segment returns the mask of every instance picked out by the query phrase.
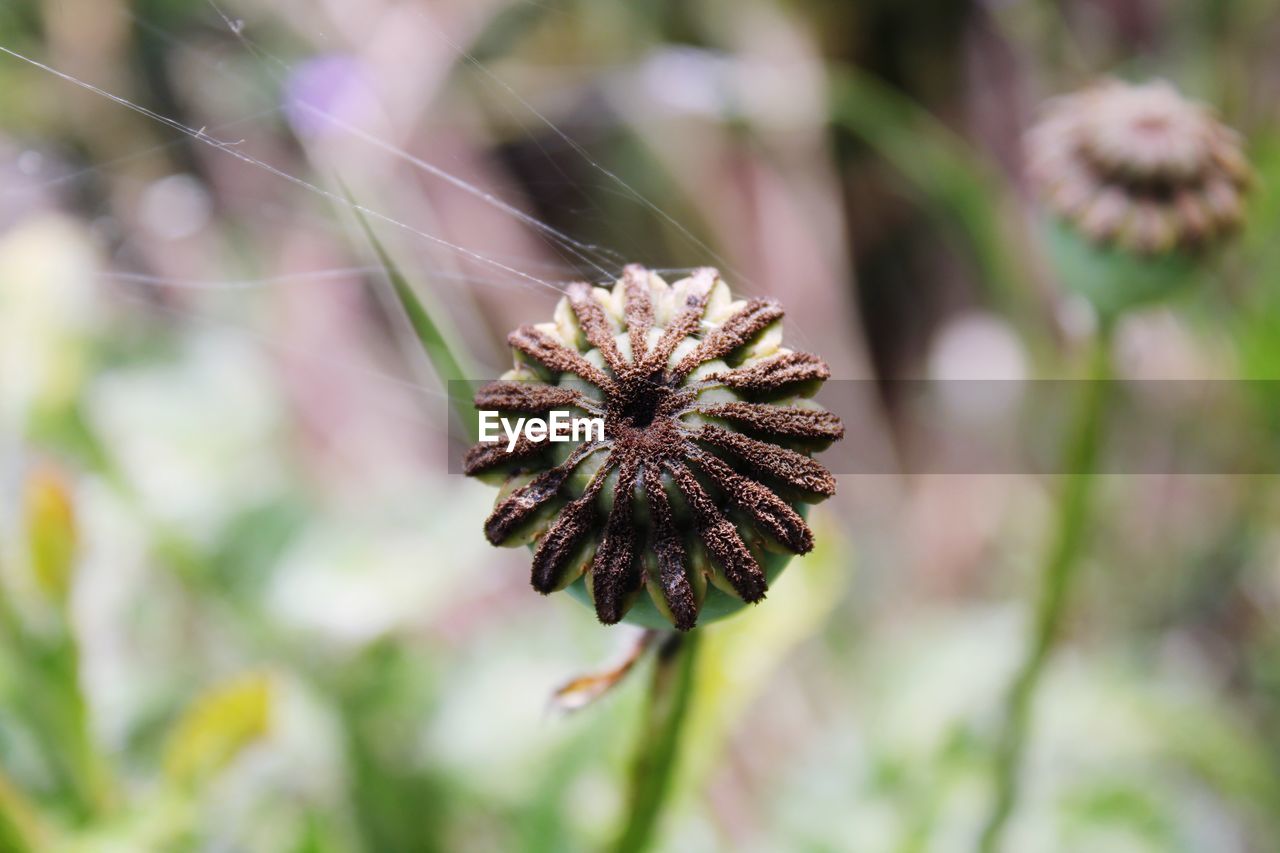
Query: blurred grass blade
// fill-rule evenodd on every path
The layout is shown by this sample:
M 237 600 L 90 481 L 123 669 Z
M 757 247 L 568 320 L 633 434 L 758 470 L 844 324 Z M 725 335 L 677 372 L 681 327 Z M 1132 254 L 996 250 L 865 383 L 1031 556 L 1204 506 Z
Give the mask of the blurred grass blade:
M 197 699 L 175 726 L 164 757 L 164 766 L 171 781 L 180 786 L 194 785 L 225 768 L 248 746 L 264 737 L 269 729 L 272 703 L 272 686 L 268 677 L 260 673 L 238 677 L 215 687 Z
M 367 218 L 347 188 L 340 183 L 343 193 L 385 273 L 418 341 L 445 389 L 457 417 L 469 437 L 474 441 L 478 438 L 473 408 L 466 396 L 460 396 L 450 382 L 462 382 L 469 378 L 462 359 L 457 351 L 461 349 L 450 342 L 450 337 L 434 317 L 443 317 L 443 311 L 436 309 L 430 312 L 374 232 Z
M 1005 193 L 999 174 L 966 142 L 916 103 L 865 73 L 846 67 L 831 69 L 833 122 L 857 137 L 899 173 L 909 186 L 962 235 L 970 250 L 992 301 L 1018 322 L 1031 319 L 1030 290 L 1019 280 L 1015 263 L 1006 246 L 1010 244 L 998 203 Z

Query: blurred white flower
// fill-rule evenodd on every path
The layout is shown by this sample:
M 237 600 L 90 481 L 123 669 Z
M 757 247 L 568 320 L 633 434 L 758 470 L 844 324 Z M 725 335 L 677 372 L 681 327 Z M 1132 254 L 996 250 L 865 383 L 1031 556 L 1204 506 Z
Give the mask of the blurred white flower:
M 479 564 L 487 559 L 488 544 L 478 535 L 454 535 L 453 530 L 469 530 L 474 518 L 483 517 L 489 505 L 487 489 L 456 478 L 447 497 L 437 491 L 414 498 L 396 497 L 398 507 L 370 507 L 368 513 L 345 513 L 310 526 L 283 556 L 267 599 L 274 614 L 285 624 L 314 633 L 338 644 L 360 645 L 398 627 L 429 624 L 433 616 L 455 606 L 462 585 L 473 589 L 483 578 Z M 409 509 L 422 522 L 412 523 L 403 518 Z
M 269 366 L 252 344 L 225 336 L 192 332 L 180 357 L 171 363 L 128 367 L 104 373 L 86 393 L 87 416 L 152 519 L 174 525 L 197 542 L 211 542 L 230 515 L 279 491 L 286 479 L 277 436 L 281 423 L 280 396 L 267 380 Z
M 988 380 L 1021 381 L 1027 375 L 1026 356 L 1019 340 L 1007 323 L 992 315 L 973 310 L 946 322 L 938 335 L 929 356 L 928 371 L 931 378 L 938 381 L 963 380 Z
M 142 225 L 155 236 L 164 240 L 176 240 L 191 236 L 202 230 L 209 222 L 212 212 L 212 201 L 203 184 L 194 176 L 186 174 L 175 174 L 160 179 L 147 186 L 140 199 L 139 215 Z
M 755 125 L 772 128 L 808 128 L 822 114 L 824 90 L 821 68 L 796 56 L 783 60 L 761 57 L 746 57 L 693 47 L 667 47 L 652 53 L 638 67 L 634 81 L 643 99 L 663 105 L 670 111 L 717 120 L 734 113 L 749 116 Z
M 0 433 L 17 434 L 32 407 L 59 406 L 73 399 L 84 379 L 88 340 L 103 320 L 103 308 L 96 282 L 97 252 L 85 229 L 72 220 L 56 215 L 44 215 L 22 222 L 0 238 L 0 427 Z
M 850 710 L 835 717 L 831 729 L 814 733 L 811 750 L 780 775 L 770 801 L 776 812 L 778 838 L 804 838 L 810 846 L 889 850 L 910 839 L 933 851 L 972 850 L 990 802 L 990 738 L 999 722 L 999 700 L 1015 665 L 1026 627 L 1013 609 L 957 608 L 933 613 L 893 614 L 892 627 L 868 654 Z M 1102 649 L 1078 647 L 1052 661 L 1035 705 L 1036 727 L 1022 777 L 1023 800 L 1010 827 L 1009 849 L 1018 851 L 1199 849 L 1240 850 L 1246 796 L 1214 786 L 1214 767 L 1254 780 L 1270 772 L 1264 758 L 1247 752 L 1252 742 L 1239 720 L 1217 702 L 1217 685 L 1206 682 L 1201 671 L 1174 659 L 1146 669 Z
M 1007 323 L 992 315 L 976 311 L 963 314 L 946 323 L 936 338 L 928 359 L 928 375 L 938 386 L 941 401 L 949 415 L 965 426 L 982 426 L 993 434 L 1005 434 L 1013 423 L 1014 408 L 1022 398 L 1027 371 L 1027 359 L 1020 341 Z

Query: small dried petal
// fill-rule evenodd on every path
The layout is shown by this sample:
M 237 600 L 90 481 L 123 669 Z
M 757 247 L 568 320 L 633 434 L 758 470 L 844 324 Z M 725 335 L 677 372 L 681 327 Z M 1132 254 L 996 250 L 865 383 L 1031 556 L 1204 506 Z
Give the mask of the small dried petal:
M 1173 247 L 1175 239 L 1174 227 L 1164 208 L 1150 202 L 1144 202 L 1132 208 L 1126 230 L 1128 242 L 1142 253 L 1151 255 L 1163 253 Z
M 1080 215 L 1079 224 L 1081 230 L 1096 242 L 1108 242 L 1116 236 L 1130 212 L 1131 203 L 1122 192 L 1113 187 L 1106 187 L 1097 193 Z
M 501 545 L 540 509 L 556 497 L 579 463 L 598 448 L 599 443 L 581 446 L 567 460 L 556 467 L 538 474 L 533 480 L 517 489 L 504 499 L 500 499 L 485 524 L 486 537 L 493 545 Z M 489 445 L 482 444 L 472 448 L 473 452 Z
M 486 537 L 493 545 L 503 545 L 513 533 L 547 503 L 554 499 L 569 474 L 558 469 L 553 469 L 537 476 L 534 480 L 518 489 L 497 505 L 486 521 L 484 527 Z
M 1204 187 L 1202 198 L 1215 223 L 1219 229 L 1232 230 L 1240 224 L 1243 218 L 1243 205 L 1240 190 L 1230 182 L 1223 180 L 1213 180 Z
M 1174 202 L 1177 209 L 1177 213 L 1183 224 L 1185 237 L 1188 241 L 1199 242 L 1204 240 L 1212 235 L 1213 219 L 1207 205 L 1207 201 L 1198 194 L 1186 190 L 1178 192 Z
M 639 373 L 646 375 L 651 375 L 665 366 L 675 349 L 682 341 L 698 332 L 706 305 L 708 295 L 719 274 L 713 270 L 705 268 L 699 270 L 692 276 L 688 294 L 683 305 L 677 306 L 678 312 L 646 357 Z

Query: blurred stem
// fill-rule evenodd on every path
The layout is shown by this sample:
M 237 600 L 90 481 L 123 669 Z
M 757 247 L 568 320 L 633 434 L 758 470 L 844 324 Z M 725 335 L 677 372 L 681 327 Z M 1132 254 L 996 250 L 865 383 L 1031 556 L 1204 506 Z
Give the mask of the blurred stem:
M 34 813 L 20 791 L 0 769 L 0 850 L 24 853 L 37 850 Z M 16 651 L 20 638 L 17 620 L 9 606 L 4 588 L 0 585 L 0 642 L 5 648 Z M 0 658 L 0 664 L 9 663 Z
M 636 853 L 648 849 L 669 791 L 675 768 L 683 726 L 689 707 L 692 690 L 698 639 L 696 631 L 685 634 L 671 634 L 659 647 L 648 703 L 637 744 L 633 766 L 627 819 L 615 848 L 618 853 Z
M 1044 349 L 1043 321 L 1022 276 L 1020 259 L 1010 247 L 1019 243 L 1003 210 L 1009 190 L 996 168 L 967 141 L 906 95 L 858 68 L 836 65 L 829 68 L 831 122 L 866 145 L 879 158 L 891 166 L 927 209 L 940 217 L 968 248 L 991 301 L 1022 333 L 1023 343 L 1038 361 L 1049 362 L 1049 353 Z
M 42 659 L 43 676 L 49 680 L 50 693 L 41 719 L 32 719 L 33 725 L 40 725 L 47 744 L 50 761 L 60 766 L 65 783 L 78 805 L 81 819 L 87 822 L 109 808 L 111 797 L 109 777 L 101 756 L 94 745 L 87 703 L 80 684 L 80 659 L 78 646 L 68 624 Z
M 53 783 L 77 821 L 87 822 L 109 806 L 112 797 L 111 782 L 102 759 L 94 746 L 86 701 L 80 687 L 79 649 L 66 613 L 61 614 L 59 624 L 45 635 L 34 635 L 27 631 L 5 598 L 5 591 L 0 588 L 0 642 L 14 653 L 14 666 L 22 673 L 18 681 L 29 686 L 16 697 L 16 707 L 26 722 L 47 766 Z
M 995 801 L 980 841 L 979 850 L 989 853 L 999 850 L 1005 827 L 1016 804 L 1018 777 L 1029 732 L 1034 699 L 1048 657 L 1059 631 L 1085 539 L 1096 474 L 1098 452 L 1102 437 L 1111 369 L 1111 323 L 1102 325 L 1093 343 L 1087 378 L 1082 383 L 1078 408 L 1070 433 L 1066 437 L 1063 456 L 1065 480 L 1057 509 L 1055 533 L 1042 570 L 1041 585 L 1025 657 L 1007 694 L 1004 720 L 994 764 Z

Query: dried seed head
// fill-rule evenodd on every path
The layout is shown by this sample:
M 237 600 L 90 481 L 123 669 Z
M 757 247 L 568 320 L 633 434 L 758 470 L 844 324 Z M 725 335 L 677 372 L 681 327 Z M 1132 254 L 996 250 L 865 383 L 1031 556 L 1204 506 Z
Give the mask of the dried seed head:
M 611 624 L 626 618 L 656 628 L 668 623 L 681 630 L 764 598 L 770 579 L 792 554 L 810 551 L 814 541 L 799 505 L 828 497 L 836 491 L 833 476 L 807 454 L 843 436 L 840 420 L 807 399 L 830 372 L 819 357 L 780 348 L 782 307 L 769 300 L 735 301 L 715 270 L 704 268 L 673 284 L 634 264 L 612 288 L 573 284 L 556 310 L 554 323 L 522 327 L 508 338 L 517 355 L 517 368 L 476 393 L 477 408 L 528 415 L 566 408 L 605 417 L 605 439 L 571 444 L 481 444 L 469 451 L 463 465 L 468 474 L 504 474 L 508 481 L 484 529 L 493 545 L 530 544 L 533 549 L 532 585 L 543 594 L 567 587 L 589 596 L 602 623 Z
M 1243 220 L 1243 197 L 1249 181 L 1249 169 L 1238 134 L 1218 121 L 1207 107 L 1183 97 L 1164 80 L 1135 85 L 1109 79 L 1077 93 L 1053 99 L 1046 106 L 1043 117 L 1027 136 L 1027 154 L 1031 179 L 1047 207 L 1097 245 L 1112 245 L 1146 256 L 1207 247 L 1237 230 Z

